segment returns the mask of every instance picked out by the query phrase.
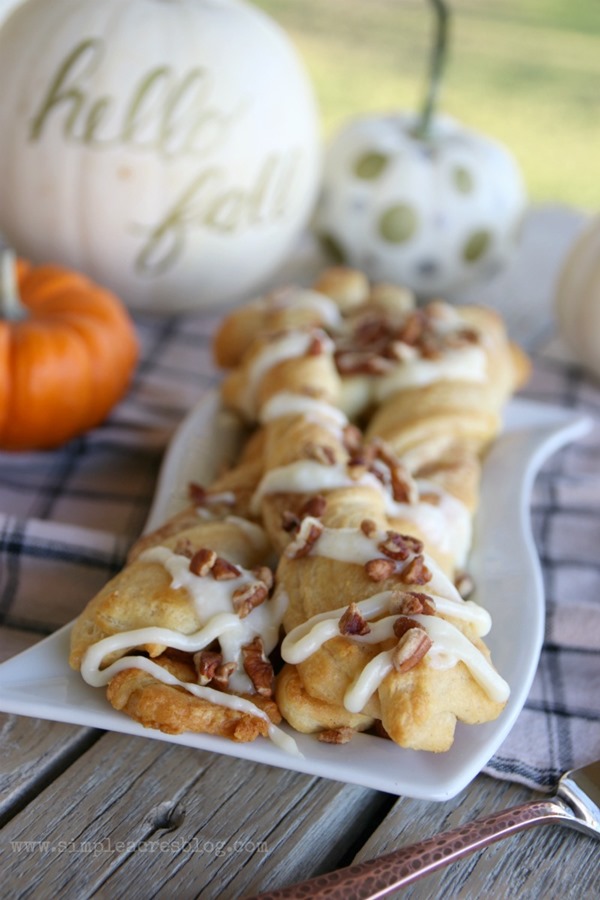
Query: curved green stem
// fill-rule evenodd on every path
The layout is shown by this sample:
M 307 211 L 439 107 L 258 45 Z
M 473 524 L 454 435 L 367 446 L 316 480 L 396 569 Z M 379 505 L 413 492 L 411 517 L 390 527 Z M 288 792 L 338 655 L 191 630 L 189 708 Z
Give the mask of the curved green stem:
M 435 21 L 435 30 L 434 41 L 431 52 L 428 85 L 427 91 L 418 121 L 413 132 L 415 137 L 426 140 L 430 135 L 432 120 L 437 108 L 442 78 L 447 59 L 450 12 L 445 0 L 428 0 L 434 9 Z
M 15 321 L 22 319 L 26 316 L 26 312 L 20 300 L 16 277 L 16 257 L 12 249 L 0 246 L 0 319 Z

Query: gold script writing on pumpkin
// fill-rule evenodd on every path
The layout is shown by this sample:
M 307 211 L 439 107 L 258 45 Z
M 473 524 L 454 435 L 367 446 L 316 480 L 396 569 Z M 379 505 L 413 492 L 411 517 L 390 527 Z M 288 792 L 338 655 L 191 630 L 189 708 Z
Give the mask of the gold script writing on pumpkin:
M 188 228 L 201 226 L 226 234 L 275 221 L 285 214 L 299 156 L 297 152 L 272 154 L 259 165 L 248 186 L 231 186 L 227 169 L 217 163 L 210 163 L 225 146 L 235 140 L 235 127 L 245 114 L 243 105 L 224 113 L 212 100 L 213 84 L 209 71 L 199 66 L 179 75 L 168 65 L 156 66 L 140 76 L 124 99 L 106 94 L 94 96 L 90 83 L 106 56 L 105 43 L 97 37 L 81 41 L 59 64 L 30 122 L 29 137 L 31 142 L 39 142 L 49 127 L 59 127 L 65 141 L 98 150 L 122 147 L 157 155 L 165 162 L 187 159 L 203 161 L 203 166 L 167 205 L 159 220 L 151 225 L 136 225 L 132 229 L 144 242 L 134 263 L 140 273 L 155 275 L 173 266 L 184 249 Z

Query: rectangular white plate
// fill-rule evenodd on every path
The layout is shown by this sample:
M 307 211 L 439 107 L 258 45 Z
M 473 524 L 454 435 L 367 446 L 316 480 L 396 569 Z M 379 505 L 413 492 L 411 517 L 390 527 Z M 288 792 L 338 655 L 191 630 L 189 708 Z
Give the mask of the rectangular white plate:
M 0 666 L 0 710 L 9 712 L 153 738 L 378 789 L 393 794 L 442 801 L 459 793 L 481 770 L 508 734 L 526 699 L 537 667 L 544 631 L 544 600 L 540 567 L 531 533 L 529 507 L 532 482 L 541 464 L 560 447 L 588 432 L 589 420 L 564 409 L 516 399 L 507 408 L 503 432 L 485 461 L 480 511 L 475 522 L 475 540 L 470 567 L 477 585 L 477 599 L 492 614 L 493 628 L 487 639 L 497 668 L 510 685 L 512 696 L 498 720 L 477 727 L 458 724 L 454 745 L 444 755 L 405 750 L 388 741 L 367 735 L 356 735 L 348 745 L 334 746 L 321 743 L 312 736 L 293 734 L 303 756 L 293 757 L 262 738 L 246 745 L 206 735 L 187 734 L 172 736 L 141 726 L 108 705 L 103 690 L 90 687 L 67 665 L 70 625 Z M 209 483 L 218 465 L 234 452 L 238 437 L 232 420 L 219 409 L 216 396 L 210 395 L 184 419 L 166 454 L 147 528 L 154 527 L 186 502 L 189 480 Z

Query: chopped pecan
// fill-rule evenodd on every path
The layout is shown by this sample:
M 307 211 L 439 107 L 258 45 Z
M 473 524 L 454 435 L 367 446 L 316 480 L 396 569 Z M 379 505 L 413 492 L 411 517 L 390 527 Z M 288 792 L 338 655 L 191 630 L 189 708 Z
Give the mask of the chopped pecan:
M 270 593 L 274 583 L 274 578 L 272 570 L 267 566 L 258 566 L 251 571 L 254 574 L 258 581 L 264 583 Z
M 263 642 L 260 636 L 256 636 L 250 644 L 245 645 L 241 647 L 244 668 L 250 679 L 257 693 L 266 697 L 272 697 L 274 688 L 274 673 L 271 663 L 264 653 L 264 649 Z
M 468 572 L 462 571 L 456 574 L 454 584 L 462 598 L 465 599 L 471 595 L 475 589 L 475 584 L 471 575 Z
M 412 503 L 416 502 L 418 495 L 418 490 L 416 485 L 405 466 L 399 464 L 390 469 L 392 496 L 395 501 L 401 503 Z
M 399 638 L 403 637 L 406 632 L 412 629 L 419 629 L 424 630 L 420 624 L 415 620 L 405 615 L 401 615 L 394 621 L 393 629 L 395 636 Z
M 266 585 L 261 581 L 255 581 L 238 588 L 233 592 L 232 601 L 234 609 L 240 619 L 245 618 L 253 609 L 261 604 L 267 599 L 269 591 Z
M 216 668 L 211 681 L 211 686 L 225 690 L 228 686 L 230 677 L 237 668 L 237 664 L 234 662 L 229 662 L 227 663 L 223 663 Z
M 174 547 L 174 553 L 178 555 L 185 556 L 191 560 L 195 553 L 195 549 L 192 541 L 188 538 L 179 538 Z
M 370 538 L 374 536 L 378 531 L 377 525 L 373 520 L 369 519 L 364 519 L 360 524 L 360 529 L 364 535 Z
M 202 650 L 195 653 L 193 657 L 194 665 L 198 674 L 198 680 L 201 685 L 206 685 L 213 679 L 217 670 L 222 664 L 222 655 L 218 652 L 207 650 Z
M 332 744 L 345 744 L 349 742 L 354 734 L 354 729 L 348 726 L 340 726 L 342 727 L 331 729 L 327 729 L 319 733 L 317 737 L 319 741 Z
M 414 346 L 421 339 L 425 324 L 425 318 L 421 310 L 415 310 L 407 317 L 399 333 L 396 335 L 397 339 L 410 346 Z
M 349 424 L 344 427 L 342 432 L 344 448 L 350 453 L 353 453 L 358 450 L 362 442 L 362 435 L 360 429 L 356 426 L 352 424 Z
M 392 654 L 392 665 L 397 672 L 403 673 L 411 669 L 419 663 L 427 653 L 432 645 L 432 641 L 426 631 L 419 627 L 413 627 L 406 631 L 402 636 Z
M 407 584 L 417 584 L 422 585 L 431 580 L 432 574 L 425 564 L 423 555 L 418 553 L 403 569 L 401 575 L 401 580 Z
M 327 351 L 330 346 L 330 342 L 324 332 L 315 332 L 308 347 L 307 352 L 307 356 L 316 356 L 321 355 Z
M 194 505 L 201 506 L 206 502 L 207 492 L 205 488 L 201 484 L 194 482 L 190 482 L 188 485 L 188 495 L 191 501 Z
M 364 635 L 369 633 L 371 629 L 368 623 L 363 617 L 359 608 L 356 603 L 352 602 L 341 616 L 339 622 L 339 630 L 342 635 L 350 636 L 357 635 Z
M 311 516 L 319 519 L 325 511 L 327 504 L 326 498 L 321 495 L 316 495 L 307 500 L 306 502 L 301 508 L 299 512 L 300 517 L 303 518 L 307 516 Z
M 241 575 L 241 570 L 233 564 L 221 557 L 217 557 L 211 571 L 213 578 L 218 581 L 229 580 L 235 579 Z
M 397 614 L 408 616 L 420 614 L 425 615 L 435 615 L 435 602 L 432 597 L 424 593 L 418 592 L 406 592 L 396 591 L 392 596 L 389 603 L 389 611 L 393 614 Z
M 317 519 L 308 515 L 302 521 L 295 538 L 286 548 L 285 553 L 288 558 L 300 558 L 308 555 L 322 533 L 324 528 L 323 524 Z
M 412 554 L 420 554 L 423 549 L 423 543 L 419 540 L 409 535 L 402 535 L 396 532 L 388 530 L 386 534 L 386 539 L 378 544 L 378 549 L 387 556 L 393 559 L 404 561 Z
M 207 548 L 201 548 L 195 552 L 190 561 L 189 568 L 192 573 L 198 576 L 204 577 L 211 571 L 217 560 L 217 554 L 214 550 Z
M 365 563 L 365 570 L 369 578 L 376 582 L 383 581 L 393 576 L 396 571 L 396 564 L 393 559 L 375 558 Z
M 285 510 L 282 514 L 281 521 L 281 526 L 284 531 L 290 533 L 298 529 L 300 525 L 301 521 L 299 516 L 289 510 Z

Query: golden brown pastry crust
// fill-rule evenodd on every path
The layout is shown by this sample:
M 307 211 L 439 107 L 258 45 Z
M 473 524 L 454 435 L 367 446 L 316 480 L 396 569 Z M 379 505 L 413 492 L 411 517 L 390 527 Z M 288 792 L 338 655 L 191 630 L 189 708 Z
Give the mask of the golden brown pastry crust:
M 214 340 L 217 363 L 229 369 L 222 386 L 222 401 L 252 428 L 236 465 L 204 488 L 211 496 L 196 500 L 156 531 L 139 539 L 131 550 L 127 567 L 89 603 L 73 630 L 70 664 L 78 668 L 89 645 L 115 633 L 156 625 L 187 635 L 197 631 L 200 620 L 185 588 L 175 588 L 165 567 L 143 555 L 151 547 L 165 547 L 190 557 L 204 547 L 246 569 L 264 564 L 274 549 L 280 559 L 276 574 L 276 595 L 290 598 L 283 622 L 286 633 L 319 614 L 348 607 L 387 590 L 427 597 L 428 583 L 411 583 L 383 557 L 349 562 L 327 557 L 301 544 L 303 528 L 345 529 L 405 535 L 426 549 L 452 578 L 457 566 L 455 551 L 437 543 L 425 526 L 427 516 L 412 515 L 416 503 L 440 504 L 439 489 L 457 498 L 471 515 L 477 507 L 482 455 L 499 431 L 503 403 L 528 375 L 528 358 L 507 339 L 502 321 L 494 312 L 473 306 L 451 311 L 439 303 L 417 311 L 412 294 L 394 285 L 371 285 L 359 271 L 339 266 L 323 272 L 312 288 L 329 299 L 324 303 L 316 296 L 297 306 L 276 292 L 226 316 Z M 504 704 L 491 699 L 462 661 L 436 668 L 425 655 L 395 663 L 357 713 L 344 707 L 346 693 L 369 662 L 401 646 L 403 629 L 375 643 L 360 642 L 340 626 L 340 632 L 298 663 L 284 665 L 277 678 L 276 699 L 282 714 L 300 732 L 381 727 L 400 746 L 439 752 L 451 746 L 457 720 L 475 724 L 497 717 Z M 106 689 L 111 703 L 145 725 L 171 733 L 194 730 L 244 742 L 269 733 L 264 718 L 218 705 L 133 667 L 116 673 Z M 487 377 L 445 377 L 429 382 L 380 381 L 413 357 L 434 360 L 451 348 L 475 345 L 485 356 Z M 145 644 L 137 648 L 183 682 L 197 683 L 199 675 L 191 655 L 173 652 L 161 644 Z M 360 423 L 366 434 L 315 407 L 265 414 L 268 403 L 280 395 L 322 401 Z M 490 656 L 473 623 L 436 611 L 434 602 L 427 614 L 451 622 L 487 660 Z M 313 482 L 298 478 L 295 487 L 277 480 L 288 467 L 310 463 Z M 254 693 L 248 697 L 276 723 L 281 715 L 272 699 Z M 270 540 L 257 540 L 250 519 L 263 525 Z M 427 631 L 414 620 L 405 627 L 425 636 Z
M 146 727 L 153 728 L 169 734 L 179 734 L 185 732 L 212 734 L 238 742 L 254 741 L 259 735 L 268 736 L 268 724 L 264 719 L 199 698 L 180 687 L 164 684 L 142 670 L 133 668 L 124 670 L 113 677 L 107 688 L 107 698 L 115 709 L 125 712 L 132 718 Z M 166 653 L 154 660 L 182 682 L 197 683 L 197 674 L 191 663 L 170 658 Z M 278 724 L 282 718 L 274 701 L 255 695 L 246 697 L 266 713 L 274 724 Z

